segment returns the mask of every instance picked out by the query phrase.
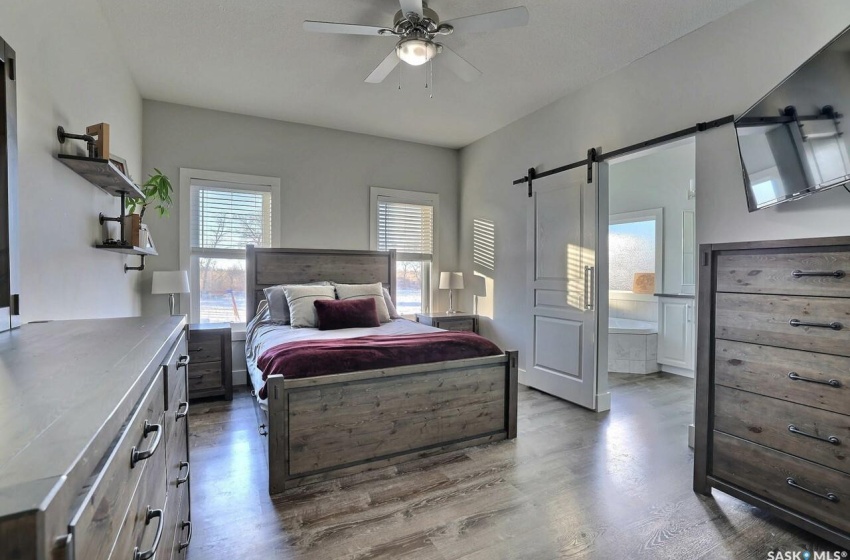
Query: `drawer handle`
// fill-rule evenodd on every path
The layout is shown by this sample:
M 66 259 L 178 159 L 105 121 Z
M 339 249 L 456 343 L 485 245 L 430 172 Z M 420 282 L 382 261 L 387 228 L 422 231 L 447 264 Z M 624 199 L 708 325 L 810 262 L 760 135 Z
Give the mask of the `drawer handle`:
M 840 441 L 838 437 L 834 436 L 829 436 L 825 438 L 808 433 L 801 430 L 791 423 L 788 427 L 789 432 L 807 437 L 835 445 L 840 445 Z
M 146 419 L 144 426 L 143 438 L 146 439 L 148 434 L 152 432 L 157 432 L 154 440 L 149 449 L 140 452 L 134 445 L 131 450 L 131 468 L 133 468 L 137 462 L 145 460 L 151 457 L 156 451 L 160 443 L 162 436 L 162 426 L 159 424 L 150 424 Z
M 179 552 L 189 547 L 192 537 L 192 525 L 191 521 L 182 521 L 181 524 L 181 533 L 187 526 L 189 529 L 187 540 L 184 542 L 180 542 L 178 549 L 178 553 Z
M 186 461 L 182 461 L 178 464 L 181 471 L 184 467 L 186 473 L 184 477 L 178 477 L 176 480 L 176 486 L 178 487 L 182 484 L 187 482 L 189 480 L 190 472 L 190 463 Z
M 159 518 L 157 529 L 154 541 L 151 548 L 148 551 L 140 552 L 137 546 L 134 550 L 133 560 L 149 560 L 155 555 L 162 537 L 163 527 L 163 509 L 152 510 L 148 505 L 145 522 L 147 526 L 153 518 Z
M 844 329 L 842 323 L 834 321 L 830 323 L 814 323 L 804 322 L 797 319 L 790 319 L 789 324 L 793 327 L 805 327 L 824 328 L 828 328 L 837 331 Z
M 845 278 L 846 274 L 843 270 L 829 271 L 813 271 L 809 272 L 798 270 L 794 270 L 791 275 L 796 278 L 807 277 L 833 277 L 837 279 Z
M 828 500 L 834 503 L 838 503 L 839 499 L 837 495 L 831 492 L 827 492 L 826 494 L 822 494 L 812 490 L 806 488 L 797 484 L 794 478 L 788 477 L 786 480 L 787 484 L 792 487 L 800 490 L 820 498 Z
M 267 436 L 269 431 L 265 428 L 267 428 L 265 424 L 260 424 L 258 428 L 259 434 L 261 436 Z
M 788 376 L 790 379 L 818 384 L 828 385 L 835 388 L 840 388 L 841 384 L 839 380 L 835 379 L 831 379 L 827 381 L 818 380 L 804 377 L 801 376 L 795 372 L 789 372 Z
M 188 415 L 189 411 L 189 401 L 183 401 L 179 403 L 178 408 L 175 415 L 177 420 L 184 418 Z M 181 413 L 181 409 L 183 409 L 182 411 Z
M 190 357 L 187 355 L 181 355 L 176 365 L 177 368 L 183 368 L 187 367 L 190 361 Z

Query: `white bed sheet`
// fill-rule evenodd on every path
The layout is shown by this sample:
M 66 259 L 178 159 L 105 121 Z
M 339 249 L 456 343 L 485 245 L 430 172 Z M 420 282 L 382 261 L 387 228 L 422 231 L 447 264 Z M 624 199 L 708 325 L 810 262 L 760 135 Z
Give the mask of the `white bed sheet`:
M 314 328 L 293 328 L 289 325 L 283 325 L 271 322 L 260 322 L 249 324 L 246 334 L 246 354 L 247 370 L 255 390 L 263 386 L 262 373 L 257 365 L 257 359 L 267 350 L 278 345 L 290 342 L 309 340 L 326 340 L 354 338 L 368 336 L 389 336 L 441 332 L 443 330 L 405 319 L 396 319 L 377 327 L 344 329 L 321 331 Z M 262 399 L 257 395 L 258 402 L 264 410 L 266 407 L 266 400 Z

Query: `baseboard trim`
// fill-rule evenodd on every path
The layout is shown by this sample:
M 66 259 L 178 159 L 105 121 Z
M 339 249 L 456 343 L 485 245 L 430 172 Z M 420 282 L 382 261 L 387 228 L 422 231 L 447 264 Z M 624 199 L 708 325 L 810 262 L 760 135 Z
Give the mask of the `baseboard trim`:
M 688 446 L 693 449 L 695 446 L 695 425 L 691 423 L 688 427 Z
M 610 411 L 611 407 L 611 395 L 610 391 L 605 393 L 597 394 L 596 399 L 597 405 L 596 412 L 603 412 Z
M 661 365 L 661 371 L 689 378 L 695 378 L 694 370 L 690 370 L 683 368 L 675 366 L 667 365 Z
M 248 376 L 246 368 L 242 370 L 232 370 L 232 381 L 233 385 L 247 385 L 247 380 Z

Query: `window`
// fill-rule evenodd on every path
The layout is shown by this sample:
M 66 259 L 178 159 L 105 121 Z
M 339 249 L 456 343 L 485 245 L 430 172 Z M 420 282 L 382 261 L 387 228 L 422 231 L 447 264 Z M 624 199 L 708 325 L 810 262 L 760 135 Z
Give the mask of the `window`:
M 246 321 L 246 245 L 251 244 L 260 247 L 272 247 L 279 237 L 279 218 L 277 214 L 280 181 L 274 179 L 181 169 L 181 199 L 190 201 L 187 217 L 181 212 L 181 220 L 188 217 L 188 238 L 185 267 L 190 271 L 191 321 L 200 323 L 241 322 Z
M 373 248 L 380 251 L 396 250 L 397 254 L 397 308 L 400 314 L 409 315 L 429 310 L 430 304 L 431 268 L 434 252 L 435 210 L 437 203 L 437 194 L 422 193 L 372 188 L 372 210 Z
M 663 242 L 663 208 L 612 215 L 610 219 L 609 232 L 609 291 L 632 292 L 636 273 L 655 273 L 655 292 L 661 291 L 663 276 L 662 264 Z

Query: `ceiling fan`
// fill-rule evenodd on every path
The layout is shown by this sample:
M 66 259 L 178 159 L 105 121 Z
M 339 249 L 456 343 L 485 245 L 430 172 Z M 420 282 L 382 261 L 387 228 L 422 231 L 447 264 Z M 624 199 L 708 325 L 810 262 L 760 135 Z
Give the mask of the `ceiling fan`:
M 399 39 L 395 48 L 366 79 L 366 83 L 381 83 L 401 61 L 413 66 L 419 66 L 434 59 L 437 55 L 441 55 L 449 69 L 466 81 L 472 81 L 481 75 L 481 71 L 444 45 L 434 41 L 435 37 L 467 32 L 483 32 L 527 25 L 529 18 L 528 10 L 524 6 L 454 19 L 442 23 L 436 12 L 430 9 L 423 0 L 399 0 L 401 9 L 395 16 L 393 26 L 387 27 L 312 21 L 304 21 L 305 31 L 341 34 L 394 37 Z

